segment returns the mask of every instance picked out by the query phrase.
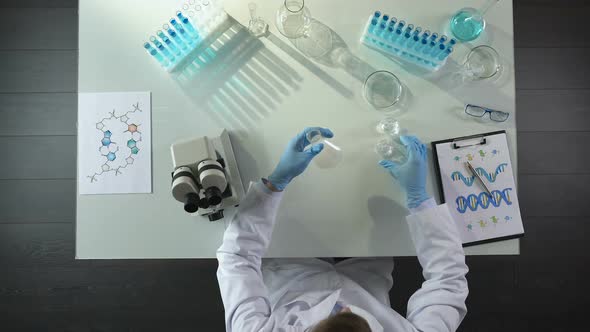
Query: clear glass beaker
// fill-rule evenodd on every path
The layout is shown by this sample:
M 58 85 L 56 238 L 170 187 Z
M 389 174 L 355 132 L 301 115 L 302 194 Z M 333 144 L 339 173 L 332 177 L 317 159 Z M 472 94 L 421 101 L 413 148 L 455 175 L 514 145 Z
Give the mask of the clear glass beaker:
M 342 149 L 338 146 L 333 143 L 322 136 L 320 130 L 312 130 L 306 134 L 306 138 L 310 143 L 307 148 L 308 149 L 314 145 L 322 143 L 324 146 L 323 150 L 313 159 L 315 164 L 320 168 L 333 168 L 337 166 L 342 160 L 343 156 Z
M 497 51 L 491 47 L 486 45 L 482 45 L 472 49 L 466 57 L 463 67 L 463 76 L 467 79 L 476 80 L 489 79 L 499 74 L 502 68 L 500 61 L 500 57 Z
M 304 36 L 307 32 L 312 22 L 310 11 L 305 6 L 304 0 L 285 0 L 283 6 L 280 7 L 276 15 L 276 26 L 280 33 L 286 37 L 292 39 L 296 39 Z
M 373 73 L 368 76 L 364 84 L 363 93 L 366 101 L 376 109 L 380 109 L 381 110 L 386 109 L 396 104 L 400 99 L 402 95 L 402 85 L 399 79 L 393 74 L 387 71 L 381 70 Z

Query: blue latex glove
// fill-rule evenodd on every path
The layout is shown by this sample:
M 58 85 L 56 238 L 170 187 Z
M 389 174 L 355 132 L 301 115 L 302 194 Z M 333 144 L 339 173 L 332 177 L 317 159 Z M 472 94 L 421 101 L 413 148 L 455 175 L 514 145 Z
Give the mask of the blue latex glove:
M 269 182 L 276 188 L 281 191 L 285 189 L 292 179 L 301 174 L 306 168 L 314 157 L 320 153 L 324 147 L 322 143 L 313 145 L 310 149 L 304 150 L 306 146 L 310 144 L 306 136 L 307 133 L 315 130 L 319 130 L 322 136 L 326 138 L 330 138 L 334 136 L 331 130 L 326 128 L 314 127 L 309 127 L 305 129 L 290 141 L 279 162 L 276 168 L 268 178 Z
M 405 163 L 401 165 L 392 161 L 386 160 L 381 160 L 380 165 L 387 169 L 405 190 L 407 198 L 407 206 L 410 208 L 418 207 L 421 203 L 429 199 L 431 196 L 427 194 L 425 189 L 427 172 L 427 154 L 425 145 L 417 138 L 413 136 L 401 136 L 400 138 L 408 153 L 408 159 Z

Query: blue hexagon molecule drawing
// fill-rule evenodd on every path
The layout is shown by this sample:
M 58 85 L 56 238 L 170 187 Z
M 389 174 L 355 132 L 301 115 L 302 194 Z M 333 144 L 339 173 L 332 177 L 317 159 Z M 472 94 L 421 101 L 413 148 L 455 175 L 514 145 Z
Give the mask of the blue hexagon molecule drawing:
M 139 112 L 143 112 L 138 102 L 130 106 L 132 108 L 124 113 L 117 113 L 115 109 L 108 112 L 106 117 L 96 123 L 96 129 L 100 134 L 98 148 L 98 153 L 104 161 L 97 166 L 95 173 L 87 176 L 91 183 L 99 181 L 100 176 L 117 175 L 122 174 L 123 170 L 132 166 L 140 151 L 141 137 L 141 124 L 134 120 L 134 113 Z M 126 142 L 125 146 L 118 145 L 117 142 Z

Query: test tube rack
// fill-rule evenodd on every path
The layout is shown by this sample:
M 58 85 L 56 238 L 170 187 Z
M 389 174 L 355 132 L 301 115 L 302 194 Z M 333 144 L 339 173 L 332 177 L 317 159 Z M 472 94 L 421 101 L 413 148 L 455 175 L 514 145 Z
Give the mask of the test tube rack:
M 223 9 L 222 0 L 191 0 L 182 6 L 182 9 L 177 10 L 175 15 L 162 25 L 162 29 L 157 31 L 149 37 L 149 42 L 144 42 L 143 46 L 149 55 L 160 64 L 163 68 L 169 72 L 173 72 L 179 68 L 181 68 L 188 62 L 192 62 L 192 54 L 199 53 L 199 50 L 208 46 L 206 42 L 209 36 L 227 21 L 228 17 L 227 13 Z
M 386 14 L 382 15 L 380 11 L 375 11 L 369 18 L 362 35 L 360 41 L 369 48 L 374 49 L 388 56 L 392 56 L 403 61 L 416 65 L 429 71 L 435 71 L 441 68 L 446 62 L 456 43 L 455 39 L 449 39 L 443 35 L 439 37 L 439 33 L 434 32 L 432 33 L 428 30 L 422 31 L 421 27 L 414 28 L 414 24 L 408 24 L 403 20 L 399 20 Z

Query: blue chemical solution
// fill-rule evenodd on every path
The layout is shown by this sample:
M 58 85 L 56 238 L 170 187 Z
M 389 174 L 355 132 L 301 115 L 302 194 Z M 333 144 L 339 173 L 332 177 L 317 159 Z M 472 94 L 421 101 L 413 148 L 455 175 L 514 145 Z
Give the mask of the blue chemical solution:
M 479 37 L 485 27 L 485 22 L 475 9 L 471 8 L 464 8 L 458 12 L 451 18 L 450 25 L 451 31 L 456 38 L 461 41 L 471 41 Z
M 158 36 L 171 51 L 172 52 L 178 56 L 181 54 L 181 50 L 160 30 L 158 30 L 157 33 Z
M 198 39 L 200 36 L 197 30 L 187 17 L 185 17 L 179 10 L 176 15 L 184 27 L 188 32 L 194 39 Z
M 162 65 L 166 67 L 169 65 L 169 62 L 154 48 L 148 43 L 146 43 L 148 42 L 144 43 L 144 47 L 148 52 L 151 55 Z
M 191 37 L 186 31 L 175 19 L 171 19 L 170 22 L 175 29 L 185 42 L 189 45 L 193 45 L 194 42 L 193 42 Z
M 175 58 L 173 54 L 160 42 L 153 36 L 151 36 L 150 39 L 151 42 L 155 45 L 158 50 L 172 62 L 176 61 L 175 60 Z
M 186 50 L 187 49 L 187 45 L 186 44 L 174 30 L 170 29 L 171 28 L 167 25 L 165 25 L 164 28 L 168 34 L 174 41 L 182 50 Z

